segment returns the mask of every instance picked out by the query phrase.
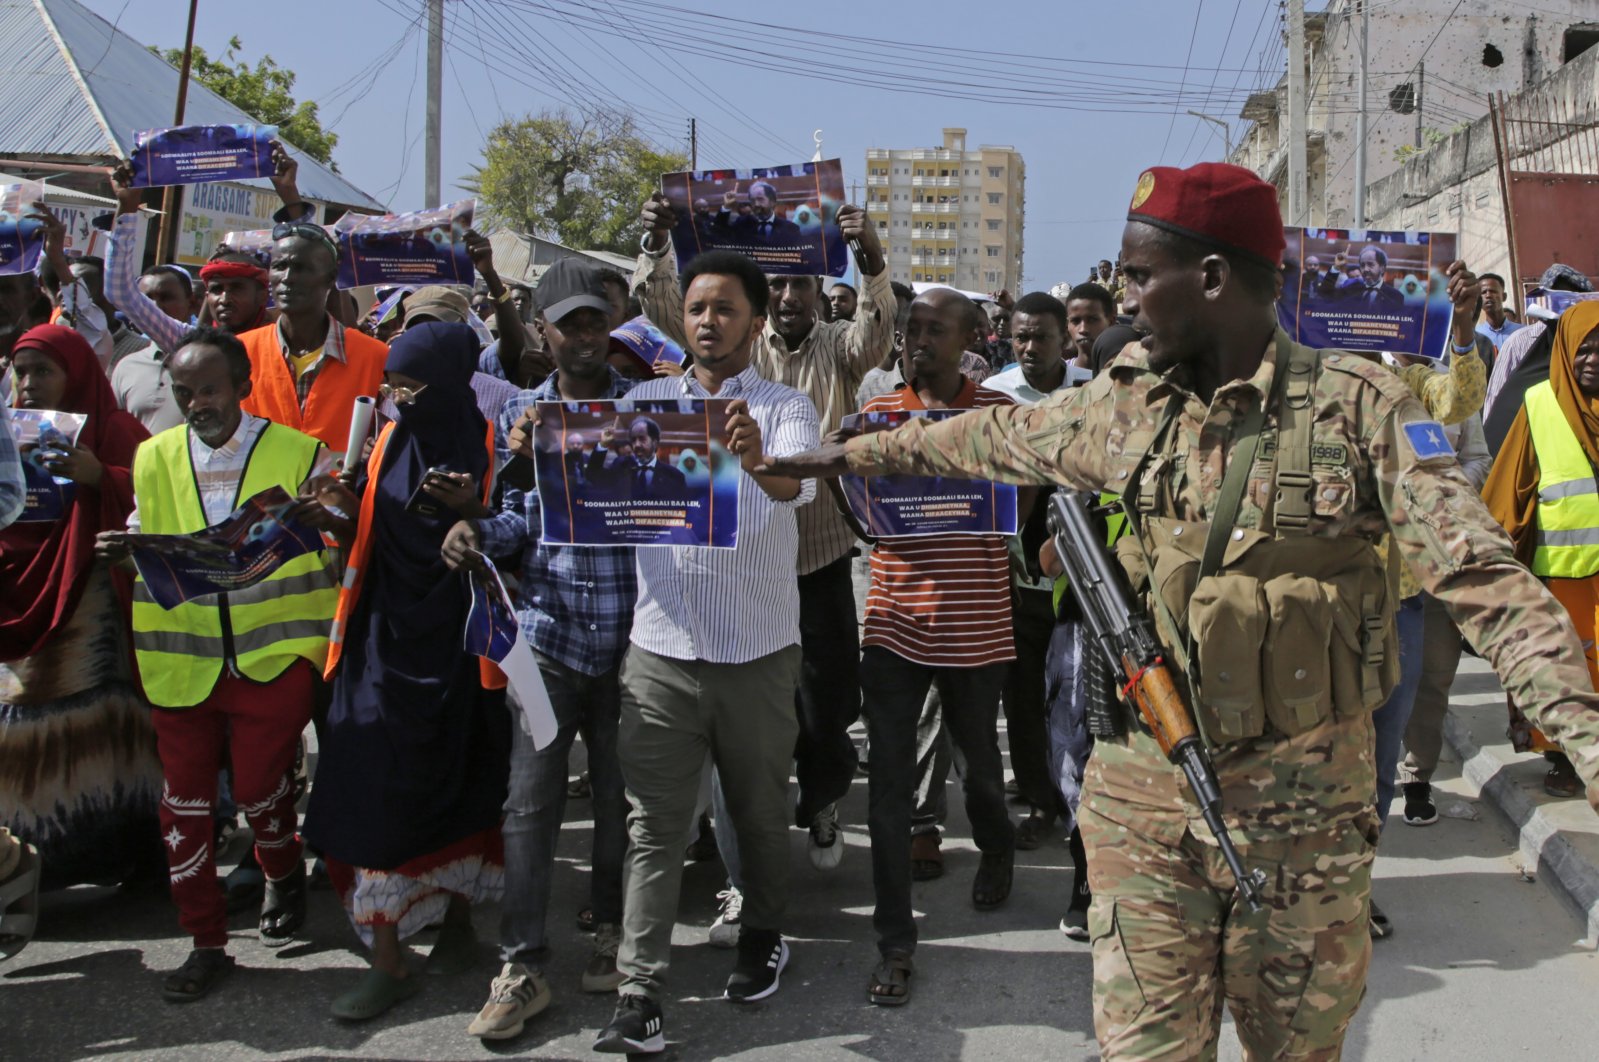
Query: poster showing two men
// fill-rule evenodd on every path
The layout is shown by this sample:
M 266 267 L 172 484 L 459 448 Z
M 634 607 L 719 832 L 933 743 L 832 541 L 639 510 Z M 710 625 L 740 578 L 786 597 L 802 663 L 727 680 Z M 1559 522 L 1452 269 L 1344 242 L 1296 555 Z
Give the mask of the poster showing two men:
M 626 400 L 600 402 L 540 402 L 537 406 L 538 427 L 535 432 L 535 467 L 543 525 L 542 542 L 553 545 L 679 545 L 733 548 L 737 545 L 739 461 L 725 449 L 730 399 Z
M 766 274 L 843 276 L 848 267 L 847 245 L 837 222 L 837 211 L 845 202 L 842 163 L 836 159 L 773 167 L 695 171 L 662 175 L 661 188 L 678 217 L 673 239 L 680 270 L 701 251 L 732 250 L 752 258 Z
M 1287 228 L 1283 295 L 1278 305 L 1280 322 L 1293 339 L 1311 347 L 1363 351 L 1380 351 L 1439 359 L 1444 356 L 1453 314 L 1445 269 L 1456 257 L 1456 234 L 1444 233 L 1334 229 Z

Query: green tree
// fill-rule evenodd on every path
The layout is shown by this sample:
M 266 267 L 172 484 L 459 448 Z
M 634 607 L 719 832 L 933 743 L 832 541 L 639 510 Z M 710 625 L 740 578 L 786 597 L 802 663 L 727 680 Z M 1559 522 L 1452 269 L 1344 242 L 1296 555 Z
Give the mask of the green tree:
M 277 125 L 281 139 L 337 172 L 338 167 L 332 160 L 332 152 L 338 141 L 337 135 L 323 129 L 320 123 L 317 103 L 309 101 L 296 101 L 292 94 L 296 73 L 280 67 L 270 55 L 262 56 L 253 68 L 237 58 L 242 46 L 239 37 L 233 36 L 222 59 L 213 59 L 197 46 L 192 52 L 191 77 L 244 111 L 259 123 Z M 181 49 L 158 50 L 152 47 L 153 51 L 175 67 L 181 67 L 183 53 Z
M 535 116 L 503 121 L 488 134 L 481 163 L 461 185 L 479 198 L 479 214 L 492 225 L 552 239 L 572 247 L 629 254 L 637 250 L 637 209 L 658 186 L 660 174 L 687 169 L 686 155 L 660 152 L 640 135 L 632 118 L 620 112 L 600 110 L 577 117 L 563 110 L 545 110 Z

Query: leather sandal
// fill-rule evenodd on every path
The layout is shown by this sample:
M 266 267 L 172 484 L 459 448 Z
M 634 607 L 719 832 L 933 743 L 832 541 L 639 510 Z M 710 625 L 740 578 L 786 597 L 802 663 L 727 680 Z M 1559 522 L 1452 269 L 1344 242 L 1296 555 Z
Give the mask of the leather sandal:
M 871 1003 L 881 1006 L 901 1006 L 908 1002 L 910 997 L 910 981 L 914 971 L 911 955 L 896 952 L 885 956 L 869 978 L 868 998 Z
M 941 840 L 938 833 L 916 834 L 912 839 L 911 852 L 911 876 L 914 881 L 926 881 L 935 880 L 944 874 L 944 865 L 940 848 Z
M 301 860 L 289 877 L 275 881 L 270 879 L 265 883 L 259 926 L 260 941 L 266 947 L 275 948 L 290 944 L 306 919 L 308 883 L 305 865 Z
M 972 902 L 978 910 L 992 910 L 1004 904 L 1010 895 L 1013 880 L 1014 850 L 1008 849 L 1002 853 L 992 854 L 984 853 L 981 857 L 979 867 L 973 881 L 972 892 Z
M 197 1001 L 205 996 L 221 982 L 234 968 L 234 959 L 221 948 L 193 949 L 183 964 L 164 978 L 162 990 L 163 998 L 169 1002 L 182 1003 Z

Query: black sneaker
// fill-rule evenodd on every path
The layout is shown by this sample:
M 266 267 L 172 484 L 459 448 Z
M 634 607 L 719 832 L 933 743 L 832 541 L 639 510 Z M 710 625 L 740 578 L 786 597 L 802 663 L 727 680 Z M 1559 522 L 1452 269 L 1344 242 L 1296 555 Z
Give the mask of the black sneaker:
M 665 1050 L 662 1012 L 655 1002 L 640 994 L 628 993 L 621 995 L 611 1021 L 600 1033 L 593 1045 L 593 1051 L 605 1053 L 657 1053 Z
M 725 998 L 736 1003 L 747 1003 L 766 998 L 777 991 L 781 973 L 788 963 L 790 953 L 787 945 L 777 930 L 759 930 L 745 926 L 738 941 L 738 960 L 725 988 Z
M 1412 826 L 1425 826 L 1438 822 L 1438 813 L 1432 799 L 1430 784 L 1426 782 L 1403 783 L 1404 806 L 1403 817 L 1405 824 Z

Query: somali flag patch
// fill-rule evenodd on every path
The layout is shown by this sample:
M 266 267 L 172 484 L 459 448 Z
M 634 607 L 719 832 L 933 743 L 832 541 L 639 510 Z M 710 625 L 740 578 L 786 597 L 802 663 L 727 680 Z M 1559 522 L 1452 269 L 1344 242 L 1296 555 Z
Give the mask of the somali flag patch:
M 1435 421 L 1421 421 L 1403 424 L 1402 428 L 1418 460 L 1446 457 L 1453 458 L 1455 454 L 1442 425 Z

